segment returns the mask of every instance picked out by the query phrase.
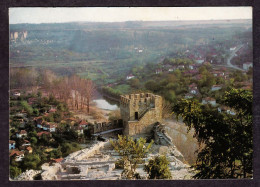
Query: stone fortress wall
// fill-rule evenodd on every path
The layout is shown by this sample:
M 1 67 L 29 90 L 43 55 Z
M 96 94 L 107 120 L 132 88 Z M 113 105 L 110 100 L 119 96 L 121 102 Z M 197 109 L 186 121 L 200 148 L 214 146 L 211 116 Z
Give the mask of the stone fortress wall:
M 158 95 L 156 95 L 149 93 L 142 93 L 138 94 L 122 95 L 120 101 L 120 107 L 121 117 L 123 121 L 124 134 L 127 135 L 131 135 L 150 133 L 153 127 L 156 122 L 161 122 L 162 118 L 162 97 Z

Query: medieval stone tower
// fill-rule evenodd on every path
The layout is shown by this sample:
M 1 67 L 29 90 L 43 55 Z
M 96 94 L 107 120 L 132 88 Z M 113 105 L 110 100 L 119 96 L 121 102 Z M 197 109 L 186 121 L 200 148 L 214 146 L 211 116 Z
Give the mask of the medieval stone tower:
M 124 130 L 123 131 L 125 135 L 132 135 L 148 133 L 152 130 L 154 123 L 159 122 L 161 122 L 162 118 L 162 97 L 160 96 L 149 93 L 142 93 L 138 94 L 134 94 L 126 95 L 121 95 L 120 106 L 121 117 L 123 121 L 123 126 Z

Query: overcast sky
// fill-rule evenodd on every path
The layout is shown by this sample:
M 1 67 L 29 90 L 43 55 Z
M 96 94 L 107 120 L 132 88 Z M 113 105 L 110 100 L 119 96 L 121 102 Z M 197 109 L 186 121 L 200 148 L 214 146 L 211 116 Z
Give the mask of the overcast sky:
M 252 19 L 252 7 L 132 7 L 100 8 L 91 7 L 87 8 L 9 8 L 9 24 L 24 23 L 54 23 L 69 22 L 80 21 L 103 22 L 111 22 L 134 21 L 157 21 L 180 20 L 206 20 L 237 19 Z

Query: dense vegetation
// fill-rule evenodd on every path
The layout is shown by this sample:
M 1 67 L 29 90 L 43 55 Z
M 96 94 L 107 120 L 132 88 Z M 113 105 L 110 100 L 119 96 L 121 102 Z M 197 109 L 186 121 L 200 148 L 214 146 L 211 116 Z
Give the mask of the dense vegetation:
M 253 138 L 252 131 L 252 91 L 232 89 L 228 92 L 226 92 L 222 102 L 237 112 L 235 116 L 225 113 L 218 112 L 217 110 L 208 106 L 204 106 L 193 100 L 180 100 L 174 107 L 174 111 L 177 116 L 181 116 L 185 124 L 190 128 L 195 128 L 195 133 L 194 135 L 200 143 L 203 144 L 202 148 L 199 152 L 196 164 L 193 166 L 197 172 L 194 178 L 207 179 L 212 178 L 216 179 L 233 178 L 252 178 L 253 143 L 252 142 Z

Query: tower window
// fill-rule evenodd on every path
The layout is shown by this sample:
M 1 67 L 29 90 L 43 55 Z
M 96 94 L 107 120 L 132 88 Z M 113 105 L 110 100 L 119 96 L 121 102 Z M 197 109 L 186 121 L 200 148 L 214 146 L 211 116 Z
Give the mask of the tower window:
M 135 112 L 135 120 L 138 120 L 138 112 Z

